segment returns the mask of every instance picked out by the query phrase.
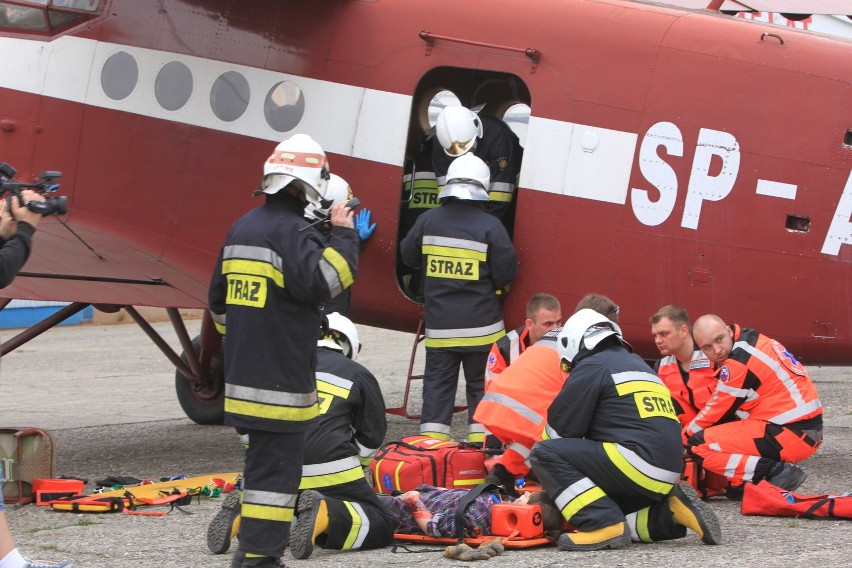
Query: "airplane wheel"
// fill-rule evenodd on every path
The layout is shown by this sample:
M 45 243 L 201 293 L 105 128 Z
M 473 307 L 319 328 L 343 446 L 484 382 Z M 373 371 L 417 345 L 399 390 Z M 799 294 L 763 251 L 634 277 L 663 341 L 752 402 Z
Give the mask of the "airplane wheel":
M 220 353 L 212 357 L 210 365 L 210 373 L 213 380 L 199 388 L 199 384 L 188 381 L 177 369 L 175 373 L 175 387 L 178 400 L 186 415 L 197 424 L 206 425 L 223 425 L 224 413 L 224 373 Z M 193 346 L 197 353 L 200 349 L 200 337 L 195 337 L 193 341 Z M 180 358 L 186 362 L 186 356 L 184 352 Z

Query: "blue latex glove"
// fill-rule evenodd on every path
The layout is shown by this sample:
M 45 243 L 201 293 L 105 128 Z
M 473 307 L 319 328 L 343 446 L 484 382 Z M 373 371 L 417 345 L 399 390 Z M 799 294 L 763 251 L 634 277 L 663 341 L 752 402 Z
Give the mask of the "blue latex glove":
M 370 224 L 371 218 L 371 213 L 369 209 L 364 208 L 356 216 L 355 227 L 362 242 L 367 240 L 372 235 L 376 228 L 376 223 Z

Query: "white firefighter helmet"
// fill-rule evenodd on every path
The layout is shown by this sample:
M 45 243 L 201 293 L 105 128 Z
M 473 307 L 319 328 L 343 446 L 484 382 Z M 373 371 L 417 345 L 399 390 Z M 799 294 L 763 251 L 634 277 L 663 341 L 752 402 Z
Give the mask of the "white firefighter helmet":
M 467 153 L 475 147 L 478 138 L 483 137 L 483 128 L 482 121 L 476 113 L 463 106 L 448 106 L 438 115 L 435 126 L 435 130 L 438 141 L 446 154 L 451 157 L 458 157 Z
M 328 218 L 331 208 L 339 203 L 344 203 L 353 198 L 353 193 L 347 181 L 335 174 L 331 172 L 324 198 L 320 204 L 316 204 L 311 202 L 305 207 L 305 217 L 312 221 L 321 218 Z
M 361 346 L 357 329 L 351 320 L 336 312 L 326 315 L 328 322 L 329 332 L 323 335 L 318 342 L 318 346 L 333 349 L 341 352 L 346 356 L 355 361 L 360 350 Z
M 490 184 L 490 171 L 488 166 L 478 157 L 470 152 L 452 161 L 447 172 L 447 183 L 438 195 L 439 199 L 454 197 L 462 200 L 483 201 L 489 201 L 489 196 L 487 190 Z
M 261 186 L 264 193 L 275 194 L 295 180 L 301 181 L 300 188 L 305 194 L 309 203 L 319 204 L 325 196 L 330 175 L 327 158 L 321 146 L 307 134 L 297 134 L 279 143 L 264 165 L 264 173 Z
M 624 343 L 620 327 L 605 316 L 591 309 L 582 309 L 568 319 L 557 337 L 557 342 L 563 370 L 569 370 L 573 365 L 573 361 L 582 348 L 592 350 L 605 338 L 615 335 Z

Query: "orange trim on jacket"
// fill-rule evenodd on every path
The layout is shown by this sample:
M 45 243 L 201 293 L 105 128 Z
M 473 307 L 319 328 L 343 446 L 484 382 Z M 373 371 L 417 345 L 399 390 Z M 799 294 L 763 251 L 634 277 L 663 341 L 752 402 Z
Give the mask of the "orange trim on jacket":
M 541 340 L 525 350 L 498 378 L 487 385 L 485 394 L 476 409 L 474 420 L 485 427 L 512 450 L 504 452 L 505 462 L 501 461 L 514 475 L 522 475 L 529 471 L 529 465 L 524 454 L 540 439 L 546 422 L 548 408 L 565 383 L 565 376 L 560 369 L 560 361 L 555 342 Z
M 717 379 L 712 364 L 700 350 L 694 350 L 686 383 L 678 359 L 672 355 L 662 358 L 658 365 L 657 374 L 671 392 L 672 398 L 679 406 L 678 417 L 681 423 L 682 427 L 686 427 L 711 398 L 716 388 Z
M 755 330 L 734 325 L 734 344 L 730 356 L 717 371 L 718 384 L 712 398 L 685 430 L 687 437 L 715 424 L 745 419 L 760 420 L 781 425 L 785 425 L 822 416 L 823 410 L 816 388 L 805 369 L 793 355 L 780 343 L 759 333 Z

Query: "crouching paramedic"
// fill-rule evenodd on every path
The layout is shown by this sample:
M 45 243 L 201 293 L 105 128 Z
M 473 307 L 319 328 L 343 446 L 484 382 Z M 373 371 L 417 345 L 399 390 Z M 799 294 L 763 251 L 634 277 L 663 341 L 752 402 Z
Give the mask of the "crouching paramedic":
M 530 457 L 533 471 L 547 493 L 552 496 L 564 519 L 580 531 L 560 535 L 557 546 L 564 550 L 593 550 L 619 548 L 630 544 L 633 539 L 651 542 L 684 537 L 689 526 L 708 544 L 717 544 L 721 538 L 718 520 L 687 483 L 679 483 L 682 451 L 679 423 L 667 388 L 640 357 L 630 352 L 618 326 L 594 310 L 584 309 L 574 314 L 566 323 L 557 340 L 562 364 L 571 371 L 571 376 L 548 410 L 544 440 L 535 445 Z
M 264 165 L 263 190 L 267 200 L 238 219 L 228 233 L 213 274 L 209 292 L 209 309 L 218 330 L 227 336 L 223 343 L 225 380 L 224 423 L 251 435 L 245 461 L 240 550 L 234 557 L 231 568 L 262 568 L 280 566 L 280 557 L 287 546 L 301 472 L 306 430 L 319 413 L 314 369 L 317 332 L 321 326 L 320 304 L 352 285 L 357 268 L 359 242 L 351 210 L 341 204 L 332 208 L 330 237 L 326 240 L 303 216 L 307 202 L 318 203 L 324 196 L 329 176 L 327 159 L 320 145 L 306 134 L 297 134 L 280 143 Z
M 485 394 L 474 414 L 474 419 L 505 445 L 503 453 L 496 458 L 486 481 L 503 486 L 509 494 L 514 494 L 514 479 L 525 476 L 529 471 L 529 454 L 534 444 L 540 440 L 547 408 L 564 384 L 567 375 L 560 369 L 556 338 L 561 327 L 548 332 L 519 356 L 514 363 L 504 370 L 495 381 L 488 383 Z
M 495 379 L 529 347 L 536 343 L 545 333 L 562 325 L 561 307 L 558 298 L 546 293 L 536 293 L 528 300 L 525 311 L 526 317 L 524 325 L 506 333 L 506 335 L 493 344 L 487 360 L 485 374 L 485 385 L 487 390 L 489 383 Z
M 309 558 L 315 544 L 326 549 L 345 550 L 383 548 L 391 542 L 393 534 L 392 524 L 377 496 L 365 479 L 362 467 L 370 461 L 385 437 L 387 427 L 383 397 L 377 381 L 372 373 L 356 361 L 361 346 L 357 329 L 349 319 L 337 313 L 327 315 L 327 329 L 317 344 L 316 384 L 321 414 L 307 435 L 296 520 L 292 528 L 289 545 L 292 555 L 297 559 Z M 226 498 L 221 509 L 208 528 L 208 545 L 215 554 L 227 551 L 230 539 L 239 531 L 239 496 L 235 493 Z
M 795 491 L 806 478 L 805 472 L 794 464 L 812 456 L 822 440 L 822 408 L 816 388 L 804 367 L 784 346 L 752 329 L 727 324 L 718 316 L 710 314 L 698 318 L 694 325 L 695 342 L 714 364 L 718 380 L 716 390 L 707 404 L 683 431 L 688 452 L 701 462 L 705 469 L 726 476 L 731 484 L 727 495 L 734 499 L 741 498 L 743 483 L 765 480 L 783 489 Z
M 663 358 L 656 363 L 655 368 L 658 375 L 671 392 L 672 399 L 682 427 L 686 427 L 704 407 L 716 388 L 716 379 L 710 360 L 695 346 L 687 312 L 682 308 L 671 304 L 663 307 L 650 318 L 651 330 L 655 343 Z

